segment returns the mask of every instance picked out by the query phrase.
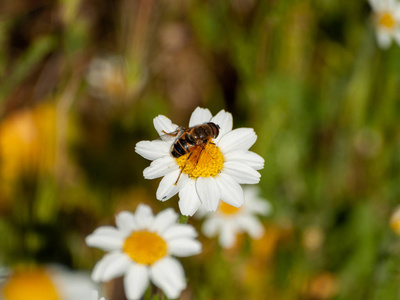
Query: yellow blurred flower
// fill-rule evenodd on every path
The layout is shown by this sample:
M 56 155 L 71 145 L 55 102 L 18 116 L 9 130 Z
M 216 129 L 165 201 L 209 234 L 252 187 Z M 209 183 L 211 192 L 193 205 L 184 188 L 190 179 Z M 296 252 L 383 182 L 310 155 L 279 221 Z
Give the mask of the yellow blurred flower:
M 319 250 L 323 244 L 325 237 L 324 233 L 321 227 L 317 226 L 311 226 L 307 228 L 306 228 L 303 233 L 302 240 L 303 247 L 307 250 L 312 252 L 315 251 Z
M 308 293 L 309 298 L 319 300 L 323 300 L 332 298 L 337 293 L 338 289 L 338 281 L 336 277 L 332 273 L 328 272 L 322 272 L 315 277 L 309 282 Z
M 7 300 L 88 300 L 93 295 L 93 291 L 97 286 L 91 281 L 89 275 L 81 272 L 74 272 L 62 267 L 56 266 L 48 267 L 23 267 L 15 270 L 11 276 L 5 281 L 0 290 L 0 299 Z
M 0 166 L 1 190 L 7 194 L 7 189 L 10 189 L 11 184 L 20 176 L 26 174 L 33 174 L 47 172 L 51 172 L 54 165 L 56 136 L 56 111 L 55 106 L 51 103 L 46 102 L 32 109 L 26 109 L 20 110 L 6 117 L 0 125 L 0 158 L 1 162 Z

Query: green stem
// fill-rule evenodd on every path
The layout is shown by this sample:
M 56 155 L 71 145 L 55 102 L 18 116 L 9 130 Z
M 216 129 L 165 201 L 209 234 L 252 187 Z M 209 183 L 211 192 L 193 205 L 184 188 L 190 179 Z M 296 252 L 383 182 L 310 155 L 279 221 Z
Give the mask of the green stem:
M 180 215 L 178 223 L 181 224 L 187 224 L 189 217 L 189 216 Z

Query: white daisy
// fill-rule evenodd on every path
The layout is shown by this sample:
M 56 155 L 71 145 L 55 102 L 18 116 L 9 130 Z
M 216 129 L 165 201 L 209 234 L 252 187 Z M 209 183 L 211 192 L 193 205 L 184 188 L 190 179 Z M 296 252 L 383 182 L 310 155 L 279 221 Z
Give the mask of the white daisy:
M 245 203 L 242 207 L 237 208 L 223 202 L 221 204 L 216 213 L 203 213 L 206 217 L 202 227 L 202 233 L 208 237 L 213 237 L 219 234 L 219 243 L 224 248 L 231 248 L 235 244 L 237 235 L 240 233 L 247 232 L 252 239 L 260 239 L 264 233 L 264 228 L 262 224 L 258 219 L 256 215 L 262 215 L 264 216 L 270 214 L 272 208 L 269 202 L 265 199 L 259 197 L 259 187 L 245 187 L 244 190 Z
M 400 7 L 399 3 L 395 0 L 368 0 L 373 10 L 374 14 L 374 20 L 376 28 L 376 35 L 378 44 L 382 49 L 386 49 L 390 46 L 393 38 L 400 46 Z
M 211 143 L 207 143 L 200 157 L 189 153 L 175 159 L 170 152 L 175 140 L 164 139 L 152 141 L 142 141 L 136 144 L 135 151 L 145 158 L 154 161 L 143 172 L 145 179 L 152 179 L 164 176 L 156 193 L 157 200 L 166 201 L 179 192 L 179 205 L 182 215 L 193 215 L 202 204 L 207 211 L 216 211 L 220 200 L 238 208 L 244 203 L 243 192 L 240 184 L 255 184 L 259 182 L 261 174 L 257 171 L 264 167 L 264 158 L 248 150 L 256 142 L 257 136 L 252 128 L 241 128 L 233 130 L 232 115 L 222 109 L 214 118 L 209 110 L 197 107 L 192 114 L 189 123 L 189 127 L 211 122 L 219 126 L 219 135 Z M 154 119 L 154 126 L 160 136 L 164 137 L 166 133 L 175 132 L 179 127 L 171 122 L 167 117 L 160 115 Z
M 127 85 L 125 72 L 124 67 L 124 63 L 122 59 L 118 57 L 110 57 L 106 58 L 94 58 L 91 62 L 89 66 L 87 75 L 86 79 L 91 89 L 91 93 L 96 97 L 101 98 L 109 98 L 122 97 L 126 96 L 127 89 Z
M 177 298 L 186 286 L 185 274 L 181 263 L 170 255 L 184 257 L 201 253 L 201 245 L 195 238 L 198 234 L 192 226 L 185 224 L 177 224 L 178 214 L 172 209 L 167 209 L 154 216 L 149 206 L 140 204 L 137 209 L 135 214 L 125 211 L 119 213 L 116 217 L 117 228 L 106 226 L 98 228 L 86 238 L 86 242 L 89 246 L 96 247 L 109 252 L 95 266 L 91 276 L 94 281 L 107 281 L 113 278 L 124 275 L 125 294 L 129 300 L 141 298 L 149 284 L 150 280 L 164 292 L 168 298 Z
M 29 299 L 30 300 L 85 300 L 90 299 L 93 289 L 96 289 L 96 284 L 91 280 L 89 275 L 84 272 L 78 271 L 71 271 L 63 267 L 54 265 L 43 267 L 33 267 L 19 268 L 13 271 L 7 279 L 2 283 L 0 293 L 0 299 L 7 300 Z

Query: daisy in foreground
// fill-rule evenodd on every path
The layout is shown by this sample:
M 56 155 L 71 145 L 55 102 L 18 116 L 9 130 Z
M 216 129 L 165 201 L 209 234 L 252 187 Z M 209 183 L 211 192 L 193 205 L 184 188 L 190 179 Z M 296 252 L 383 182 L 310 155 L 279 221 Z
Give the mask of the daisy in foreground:
M 177 224 L 178 214 L 172 209 L 167 209 L 154 216 L 149 206 L 140 204 L 134 214 L 125 210 L 116 216 L 117 228 L 108 226 L 100 227 L 85 239 L 89 246 L 96 247 L 109 252 L 95 266 L 91 276 L 94 281 L 106 281 L 124 275 L 124 284 L 126 296 L 129 300 L 141 298 L 149 284 L 150 280 L 165 293 L 168 298 L 177 298 L 186 286 L 185 274 L 181 263 L 170 255 L 184 257 L 201 253 L 201 243 L 194 239 L 198 234 L 192 226 L 185 224 Z
M 203 224 L 202 229 L 203 234 L 209 237 L 213 237 L 219 234 L 219 243 L 224 248 L 230 248 L 234 246 L 236 242 L 236 238 L 238 234 L 245 232 L 249 234 L 252 239 L 260 239 L 264 233 L 264 228 L 262 224 L 259 220 L 256 215 L 260 215 L 265 216 L 270 214 L 272 210 L 270 203 L 265 199 L 259 197 L 259 187 L 245 187 L 244 190 L 245 203 L 242 207 L 237 208 L 223 202 L 221 204 L 215 213 L 200 211 L 199 216 L 206 216 L 206 219 Z
M 374 18 L 376 29 L 376 33 L 378 45 L 383 49 L 388 49 L 393 39 L 400 45 L 400 7 L 399 3 L 395 0 L 368 0 L 373 10 L 374 14 Z
M 172 123 L 167 117 L 160 115 L 154 119 L 154 126 L 162 140 L 144 141 L 137 143 L 135 151 L 145 158 L 154 161 L 143 172 L 145 179 L 151 179 L 163 177 L 156 193 L 157 200 L 166 201 L 179 192 L 179 207 L 182 214 L 192 216 L 202 204 L 207 211 L 216 211 L 220 200 L 235 207 L 240 207 L 244 202 L 243 191 L 240 184 L 255 184 L 259 182 L 261 174 L 257 171 L 264 167 L 264 158 L 248 150 L 256 142 L 257 136 L 252 128 L 241 128 L 232 130 L 233 123 L 231 114 L 222 110 L 213 117 L 209 110 L 197 107 L 192 114 L 189 123 L 189 129 L 185 130 Z M 213 133 L 211 138 L 197 147 L 193 146 L 199 139 L 190 129 L 199 125 L 203 125 Z M 164 137 L 173 136 L 175 131 L 176 138 L 170 139 Z M 193 148 L 198 149 L 192 152 Z
M 5 300 L 63 300 L 91 300 L 92 291 L 97 287 L 90 278 L 88 274 L 78 271 L 73 271 L 57 265 L 50 266 L 30 266 L 20 267 L 13 270 L 5 281 L 1 283 L 0 290 L 0 299 Z

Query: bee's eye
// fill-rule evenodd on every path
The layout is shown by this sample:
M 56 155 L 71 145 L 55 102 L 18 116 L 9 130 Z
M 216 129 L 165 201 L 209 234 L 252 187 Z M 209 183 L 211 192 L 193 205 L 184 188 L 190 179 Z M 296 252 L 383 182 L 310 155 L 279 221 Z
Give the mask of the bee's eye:
M 216 125 L 211 128 L 213 128 L 214 138 L 217 138 L 219 134 L 219 130 L 220 128 L 218 124 L 213 124 Z

